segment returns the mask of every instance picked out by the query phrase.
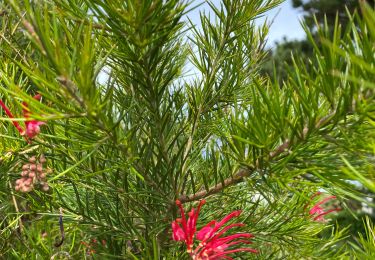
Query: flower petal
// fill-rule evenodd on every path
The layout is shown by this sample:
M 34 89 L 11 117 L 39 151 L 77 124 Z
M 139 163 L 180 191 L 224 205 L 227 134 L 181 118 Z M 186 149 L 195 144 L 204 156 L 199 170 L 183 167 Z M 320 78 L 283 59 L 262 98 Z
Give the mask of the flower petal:
M 202 240 L 202 242 L 206 242 L 206 240 L 210 239 L 215 233 L 218 230 L 225 224 L 232 219 L 232 218 L 237 217 L 241 214 L 241 211 L 239 210 L 235 211 L 234 211 L 226 216 L 219 222 L 216 224 L 210 232 L 206 233 L 205 239 Z
M 40 126 L 45 124 L 44 122 L 32 120 L 33 121 L 27 121 L 25 122 L 26 126 L 26 134 L 30 139 L 35 137 L 36 135 L 40 133 Z
M 186 238 L 185 233 L 177 222 L 178 221 L 173 221 L 172 224 L 172 236 L 173 240 L 178 241 L 185 240 Z
M 200 230 L 197 234 L 197 239 L 201 241 L 206 240 L 210 237 L 206 236 L 209 234 L 212 234 L 213 226 L 217 225 L 216 224 L 216 221 L 214 220 L 210 222 Z

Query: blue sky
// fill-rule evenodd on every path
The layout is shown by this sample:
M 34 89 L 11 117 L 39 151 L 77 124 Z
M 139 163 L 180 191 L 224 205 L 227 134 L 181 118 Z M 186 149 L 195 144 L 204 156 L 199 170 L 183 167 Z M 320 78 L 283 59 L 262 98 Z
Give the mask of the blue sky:
M 286 0 L 282 4 L 265 14 L 265 16 L 258 19 L 260 25 L 264 20 L 266 16 L 268 21 L 275 19 L 270 29 L 268 37 L 268 46 L 271 47 L 274 45 L 275 41 L 281 41 L 285 36 L 289 39 L 299 39 L 304 38 L 305 34 L 300 24 L 299 20 L 302 16 L 300 12 L 292 7 L 291 0 Z M 205 3 L 199 7 L 188 14 L 189 18 L 196 24 L 199 24 L 199 12 L 203 10 L 209 10 L 209 6 Z M 216 5 L 220 4 L 220 0 L 211 0 Z M 205 1 L 197 0 L 193 2 L 193 5 Z
M 271 19 L 275 18 L 273 23 L 270 29 L 268 40 L 271 45 L 276 41 L 280 41 L 283 37 L 287 37 L 289 39 L 300 39 L 305 37 L 305 33 L 303 30 L 299 20 L 303 17 L 299 10 L 293 8 L 292 5 L 291 0 L 287 0 L 266 14 L 267 19 Z

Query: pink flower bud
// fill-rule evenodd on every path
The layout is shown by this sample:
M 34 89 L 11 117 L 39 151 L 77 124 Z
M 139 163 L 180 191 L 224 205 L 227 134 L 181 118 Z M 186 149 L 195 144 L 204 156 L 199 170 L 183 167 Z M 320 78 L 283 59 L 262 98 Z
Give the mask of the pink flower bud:
M 29 178 L 24 182 L 25 186 L 30 186 L 32 183 L 33 179 L 31 178 Z
M 29 168 L 29 164 L 26 164 L 22 166 L 22 170 L 28 170 Z
M 25 170 L 27 171 L 22 171 L 21 175 L 22 177 L 26 177 L 28 175 L 29 171 Z
M 21 189 L 22 192 L 30 192 L 31 190 L 31 188 L 29 187 L 23 186 Z
M 40 126 L 45 124 L 44 122 L 32 120 L 33 121 L 26 121 L 26 135 L 31 139 L 33 138 L 40 133 Z
M 29 162 L 32 163 L 36 162 L 36 158 L 37 157 L 33 156 L 29 158 Z
M 39 176 L 40 179 L 45 179 L 46 178 L 46 174 L 44 173 L 40 173 Z
M 39 162 L 43 164 L 46 162 L 46 159 L 44 155 L 42 154 L 39 159 Z
M 36 176 L 35 172 L 31 171 L 29 174 L 30 179 L 31 178 L 34 178 Z
M 35 171 L 37 167 L 36 164 L 31 164 L 30 166 L 30 170 Z
M 38 172 L 42 172 L 43 168 L 42 164 L 37 164 L 36 169 Z

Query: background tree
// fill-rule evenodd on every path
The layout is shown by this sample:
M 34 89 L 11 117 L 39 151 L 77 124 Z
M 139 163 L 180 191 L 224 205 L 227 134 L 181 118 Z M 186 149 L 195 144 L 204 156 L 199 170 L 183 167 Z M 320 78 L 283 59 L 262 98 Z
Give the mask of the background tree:
M 293 7 L 302 10 L 304 14 L 304 21 L 308 26 L 311 29 L 315 28 L 316 24 L 315 19 L 317 20 L 318 24 L 324 24 L 325 20 L 331 26 L 335 24 L 336 17 L 343 28 L 345 28 L 350 20 L 348 13 L 352 14 L 356 11 L 359 11 L 360 3 L 362 1 L 354 0 L 292 0 Z M 366 0 L 367 3 L 373 5 L 375 1 L 371 0 Z
M 308 66 L 309 62 L 309 58 L 313 55 L 313 46 L 308 39 L 300 40 L 288 40 L 285 38 L 280 42 L 276 42 L 274 47 L 268 50 L 267 51 L 267 57 L 264 61 L 261 68 L 261 72 L 267 75 L 272 78 L 277 78 L 280 83 L 284 80 L 288 78 L 288 64 L 290 69 L 292 69 L 293 59 L 293 54 L 301 58 L 305 61 L 305 65 Z
M 314 42 L 320 46 L 319 38 L 317 34 L 317 25 L 324 26 L 332 34 L 336 23 L 340 24 L 343 29 L 347 28 L 350 21 L 350 15 L 357 11 L 361 16 L 360 7 L 360 0 L 292 0 L 291 3 L 293 7 L 303 13 L 303 22 L 307 31 L 311 32 L 313 37 L 315 38 Z M 300 40 L 289 40 L 285 38 L 281 41 L 276 43 L 274 48 L 268 52 L 268 60 L 266 60 L 263 66 L 262 71 L 273 77 L 274 75 L 274 65 L 278 73 L 276 75 L 279 80 L 283 80 L 287 78 L 288 66 L 293 65 L 291 52 L 296 56 L 303 57 L 307 66 L 309 63 L 309 57 L 312 57 L 314 45 L 307 38 Z M 366 0 L 367 4 L 374 5 L 374 0 Z

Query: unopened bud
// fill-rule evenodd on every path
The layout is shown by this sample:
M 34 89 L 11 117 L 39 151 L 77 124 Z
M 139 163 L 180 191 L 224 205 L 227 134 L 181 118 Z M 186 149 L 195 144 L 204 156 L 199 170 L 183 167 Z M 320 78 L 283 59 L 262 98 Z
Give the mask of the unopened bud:
M 31 187 L 29 187 L 23 186 L 21 189 L 22 192 L 30 192 L 31 191 Z
M 30 186 L 33 180 L 32 178 L 28 178 L 24 183 L 26 186 Z
M 43 168 L 42 164 L 37 164 L 36 169 L 38 172 L 42 172 Z
M 39 159 L 39 162 L 43 164 L 44 163 L 46 162 L 46 159 L 44 155 L 42 154 Z

